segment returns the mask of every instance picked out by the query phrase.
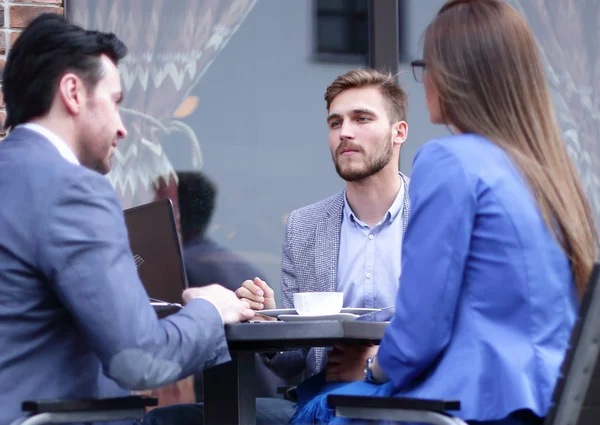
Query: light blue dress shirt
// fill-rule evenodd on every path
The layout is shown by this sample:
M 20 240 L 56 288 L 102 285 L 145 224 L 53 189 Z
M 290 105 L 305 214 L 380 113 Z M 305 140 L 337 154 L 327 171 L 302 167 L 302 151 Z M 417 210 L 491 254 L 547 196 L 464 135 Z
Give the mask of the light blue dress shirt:
M 401 271 L 401 250 L 403 234 L 403 226 L 404 184 L 401 179 L 401 186 L 393 203 L 381 221 L 372 228 L 357 218 L 350 207 L 345 193 L 338 262 L 337 290 L 344 293 L 344 307 L 367 308 L 380 308 L 394 305 Z
M 545 223 L 528 185 L 505 152 L 487 139 L 474 135 L 457 135 L 426 143 L 415 157 L 411 182 L 411 214 L 403 245 L 403 269 L 395 316 L 386 331 L 378 353 L 379 364 L 390 379 L 396 396 L 460 400 L 462 407 L 458 415 L 467 420 L 489 421 L 504 418 L 517 409 L 530 409 L 540 417 L 547 413 L 579 305 L 568 259 Z

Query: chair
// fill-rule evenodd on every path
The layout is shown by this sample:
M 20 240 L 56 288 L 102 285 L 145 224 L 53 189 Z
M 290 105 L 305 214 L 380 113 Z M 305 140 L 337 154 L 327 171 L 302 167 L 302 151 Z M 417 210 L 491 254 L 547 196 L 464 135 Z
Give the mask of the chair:
M 543 425 L 597 425 L 600 420 L 600 363 L 598 359 L 600 348 L 600 269 L 600 263 L 595 263 L 587 290 L 581 305 L 577 320 L 571 334 L 569 347 L 565 356 L 558 381 L 553 393 L 551 407 Z M 460 410 L 460 401 L 427 400 L 406 398 L 349 396 L 329 395 L 328 402 L 335 410 L 336 416 L 358 419 L 419 422 L 437 425 L 452 425 L 465 424 L 462 420 L 451 415 L 446 412 Z
M 145 408 L 158 405 L 158 401 L 156 397 L 136 396 L 99 399 L 61 400 L 26 401 L 22 403 L 22 411 L 31 413 L 29 417 L 16 419 L 11 425 L 34 425 L 58 423 L 95 422 L 142 419 L 145 413 Z

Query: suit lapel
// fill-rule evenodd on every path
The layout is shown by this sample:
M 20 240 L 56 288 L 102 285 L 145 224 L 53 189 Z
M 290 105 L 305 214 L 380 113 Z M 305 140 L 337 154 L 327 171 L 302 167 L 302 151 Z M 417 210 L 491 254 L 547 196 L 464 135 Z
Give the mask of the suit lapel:
M 317 280 L 317 285 L 322 286 L 324 291 L 335 291 L 337 287 L 337 270 L 340 240 L 342 216 L 344 201 L 343 202 L 344 192 L 336 196 L 328 207 L 325 216 L 317 223 L 315 239 L 315 269 Z
M 400 176 L 403 181 L 404 187 L 403 211 L 403 236 L 406 231 L 410 213 L 410 200 L 409 187 L 410 179 L 400 172 Z

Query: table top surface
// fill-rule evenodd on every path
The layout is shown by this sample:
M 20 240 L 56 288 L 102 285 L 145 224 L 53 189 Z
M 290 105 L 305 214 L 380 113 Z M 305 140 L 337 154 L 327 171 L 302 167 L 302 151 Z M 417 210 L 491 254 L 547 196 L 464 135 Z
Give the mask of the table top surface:
M 379 343 L 389 322 L 336 321 L 286 322 L 274 322 L 244 323 L 226 325 L 225 330 L 226 336 L 230 349 L 249 350 L 274 350 L 309 347 L 323 347 L 330 346 L 336 343 Z

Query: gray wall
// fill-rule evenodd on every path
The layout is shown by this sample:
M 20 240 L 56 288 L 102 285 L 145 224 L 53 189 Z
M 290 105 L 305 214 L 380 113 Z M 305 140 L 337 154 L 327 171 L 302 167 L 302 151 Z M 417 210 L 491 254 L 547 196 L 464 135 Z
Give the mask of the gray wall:
M 205 74 L 193 93 L 200 98 L 199 106 L 186 122 L 196 130 L 202 149 L 204 160 L 203 171 L 219 185 L 218 203 L 210 235 L 220 243 L 237 252 L 261 269 L 265 278 L 278 292 L 280 279 L 280 254 L 286 215 L 292 210 L 327 197 L 342 189 L 345 183 L 335 173 L 328 148 L 324 91 L 336 76 L 359 65 L 355 64 L 314 62 L 312 55 L 313 0 L 259 0 L 239 29 Z M 414 81 L 409 66 L 403 64 L 404 74 L 399 77 L 409 94 L 409 138 L 402 151 L 401 168 L 408 174 L 416 149 L 426 141 L 447 133 L 447 129 L 429 124 L 422 86 Z M 418 57 L 418 42 L 422 32 L 443 0 L 411 0 L 406 2 L 406 43 L 411 58 Z M 170 155 L 176 170 L 187 169 L 186 158 L 181 156 L 181 151 L 174 150 Z
M 402 151 L 400 167 L 403 172 L 410 175 L 411 168 L 413 159 L 417 151 L 425 142 L 449 134 L 445 126 L 433 125 L 429 122 L 429 116 L 426 106 L 424 89 L 423 85 L 415 81 L 408 63 L 403 63 L 400 71 L 405 73 L 400 79 L 405 85 L 409 98 L 409 111 L 408 115 L 409 133 L 409 138 Z M 405 47 L 409 60 L 421 57 L 420 43 L 422 34 L 445 0 L 399 0 L 404 4 L 405 12 L 404 28 L 406 39 Z

